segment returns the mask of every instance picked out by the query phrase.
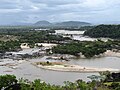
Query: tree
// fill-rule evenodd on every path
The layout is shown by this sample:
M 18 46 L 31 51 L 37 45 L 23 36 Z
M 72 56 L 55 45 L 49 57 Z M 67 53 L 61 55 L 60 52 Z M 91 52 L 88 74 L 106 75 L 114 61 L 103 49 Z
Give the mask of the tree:
M 120 25 L 99 25 L 95 27 L 86 31 L 85 31 L 84 35 L 85 35 L 92 37 L 96 37 L 94 38 L 98 37 L 96 38 L 103 37 L 113 38 L 117 39 L 115 38 L 119 39 L 120 37 Z
M 0 90 L 4 87 L 7 87 L 11 85 L 16 83 L 17 81 L 16 76 L 12 75 L 1 75 L 0 78 Z

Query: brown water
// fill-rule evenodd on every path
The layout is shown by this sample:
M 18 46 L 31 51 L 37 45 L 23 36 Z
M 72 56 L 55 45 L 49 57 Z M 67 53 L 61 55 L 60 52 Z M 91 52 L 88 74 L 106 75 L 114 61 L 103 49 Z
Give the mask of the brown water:
M 53 71 L 42 69 L 32 65 L 31 63 L 33 62 L 44 61 L 46 60 L 46 56 L 44 57 L 39 58 L 35 59 L 32 59 L 28 61 L 26 61 L 20 64 L 18 64 L 18 68 L 17 69 L 13 69 L 3 66 L 5 67 L 1 66 L 0 67 L 0 74 L 15 74 L 18 78 L 22 77 L 30 80 L 39 79 L 40 79 L 46 82 L 51 84 L 55 84 L 59 85 L 63 84 L 64 81 L 74 81 L 78 79 L 82 79 L 86 81 L 87 81 L 91 80 L 86 77 L 90 75 L 91 75 L 95 74 L 93 75 L 98 75 L 98 73 L 83 73 L 69 72 L 65 72 Z M 104 58 L 88 59 L 76 59 L 72 60 L 69 62 L 67 63 L 73 64 L 90 67 L 94 67 L 111 68 L 120 69 L 120 58 L 114 57 L 102 57 Z

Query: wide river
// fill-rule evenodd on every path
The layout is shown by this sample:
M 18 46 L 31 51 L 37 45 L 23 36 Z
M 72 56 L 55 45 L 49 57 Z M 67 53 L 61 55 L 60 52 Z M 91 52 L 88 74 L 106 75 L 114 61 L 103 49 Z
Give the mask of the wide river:
M 10 60 L 12 59 L 1 59 L 0 65 L 4 63 L 8 63 L 6 64 L 12 63 L 16 63 L 17 65 L 15 69 L 9 67 L 11 66 L 0 66 L 0 72 L 1 76 L 3 74 L 13 74 L 17 76 L 17 78 L 21 78 L 22 77 L 30 80 L 39 79 L 40 79 L 46 82 L 51 84 L 62 85 L 64 81 L 71 81 L 73 82 L 79 79 L 82 79 L 86 81 L 87 81 L 91 80 L 87 78 L 87 76 L 94 75 L 98 75 L 98 73 L 83 73 L 69 72 L 65 72 L 53 71 L 42 69 L 32 65 L 31 63 L 34 62 L 42 61 L 46 61 L 47 56 L 43 56 L 45 57 L 42 57 L 34 59 L 30 59 L 26 61 L 21 62 Z M 65 63 L 68 63 L 78 65 L 90 67 L 96 67 L 105 68 L 109 68 L 120 69 L 120 58 L 118 57 L 103 57 L 99 58 L 85 59 L 72 59 L 68 62 Z M 81 41 L 80 37 L 79 38 Z
M 44 57 L 33 59 L 28 60 L 30 61 L 25 61 L 23 62 L 18 64 L 16 69 L 13 69 L 6 66 L 0 66 L 0 74 L 14 74 L 19 78 L 23 77 L 24 78 L 31 80 L 38 79 L 40 79 L 46 82 L 51 84 L 55 84 L 59 85 L 63 84 L 64 81 L 74 81 L 78 79 L 82 79 L 86 81 L 87 81 L 91 80 L 87 78 L 87 76 L 94 75 L 98 75 L 98 73 L 83 73 L 69 72 L 65 72 L 53 71 L 42 69 L 32 65 L 31 63 L 33 62 L 44 61 L 45 61 L 47 56 L 44 56 Z M 75 59 L 68 62 L 67 63 L 73 64 L 90 67 L 98 67 L 120 69 L 120 58 L 116 57 L 103 57 L 101 58 L 85 59 Z M 11 62 L 13 61 L 8 59 L 8 60 L 6 61 Z

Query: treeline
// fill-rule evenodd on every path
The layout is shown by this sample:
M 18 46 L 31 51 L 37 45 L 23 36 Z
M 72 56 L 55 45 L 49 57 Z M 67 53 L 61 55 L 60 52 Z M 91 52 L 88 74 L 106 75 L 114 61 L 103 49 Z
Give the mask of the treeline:
M 75 42 L 63 45 L 59 45 L 55 47 L 52 48 L 53 53 L 65 54 L 69 54 L 79 56 L 80 52 L 81 53 L 86 57 L 89 58 L 94 56 L 95 55 L 99 55 L 100 53 L 104 53 L 106 50 L 107 45 L 97 41 L 98 42 L 79 42 L 77 43 Z
M 53 30 L 34 30 L 39 27 L 34 28 L 36 27 L 14 27 L 10 26 L 12 27 L 0 27 L 0 35 L 8 35 L 17 36 L 17 38 L 20 42 L 27 43 L 34 43 L 45 42 L 60 41 L 68 40 L 71 38 L 67 38 L 60 35 L 59 35 L 52 34 L 56 32 Z
M 15 26 L 17 27 L 7 26 L 5 27 L 0 27 L 0 34 L 2 35 L 3 34 L 10 35 L 16 33 L 23 32 L 27 32 L 32 31 L 34 30 L 28 27 L 19 27 Z
M 57 41 L 55 42 L 60 41 L 69 40 L 69 38 L 64 38 L 64 37 L 60 35 L 54 35 L 49 33 L 53 33 L 55 31 L 34 31 L 32 32 L 26 33 L 28 32 L 24 33 L 21 33 L 17 35 L 17 36 L 21 37 L 18 39 L 22 42 L 31 43 L 35 43 L 48 42 Z
M 46 29 L 48 28 L 38 26 L 34 26 L 30 25 L 32 26 L 0 26 L 0 33 L 8 33 L 13 32 L 11 33 L 18 32 L 22 32 L 35 31 L 37 29 Z
M 99 25 L 91 29 L 86 31 L 84 34 L 84 35 L 97 38 L 102 37 L 112 38 L 116 39 L 120 39 L 120 25 Z
M 91 29 L 96 26 L 83 26 L 81 27 L 65 27 L 67 28 L 63 27 L 58 27 L 54 28 L 56 27 L 49 29 L 52 30 L 63 30 L 76 31 L 82 31 Z
M 66 44 L 60 45 L 57 46 L 52 48 L 52 52 L 54 53 L 63 54 L 69 54 L 73 55 L 80 56 L 80 53 L 82 53 L 82 55 L 83 55 L 87 58 L 93 57 L 93 56 L 101 54 L 105 52 L 107 51 L 105 50 L 118 49 L 120 48 L 120 41 L 113 41 L 109 40 L 106 42 L 104 42 L 100 40 L 97 41 L 91 42 L 86 41 L 80 42 L 74 42 Z
M 66 81 L 64 81 L 64 85 L 63 86 L 57 85 L 53 85 L 45 83 L 47 82 L 42 81 L 39 79 L 37 79 L 32 82 L 26 79 L 27 80 L 20 78 L 22 79 L 17 80 L 16 77 L 17 76 L 11 75 L 1 75 L 0 78 L 0 90 L 3 90 L 4 87 L 4 90 L 120 90 L 120 79 L 116 80 L 113 80 L 118 77 L 119 79 L 120 77 L 119 78 L 120 74 L 120 73 L 114 73 L 112 74 L 108 72 L 101 72 L 101 76 L 94 76 L 97 78 L 89 82 L 86 82 L 80 79 L 74 82 Z M 107 79 L 108 81 L 113 74 L 112 81 L 110 82 L 106 81 Z M 104 79 L 98 80 L 99 77 L 104 77 L 102 76 L 106 77 Z

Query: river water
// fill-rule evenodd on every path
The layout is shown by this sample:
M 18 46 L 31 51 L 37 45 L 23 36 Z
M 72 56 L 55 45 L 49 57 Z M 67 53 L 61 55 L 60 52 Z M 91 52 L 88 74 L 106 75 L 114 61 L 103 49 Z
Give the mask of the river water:
M 75 80 L 82 79 L 86 81 L 87 81 L 91 80 L 87 78 L 87 76 L 94 75 L 98 75 L 98 73 L 83 73 L 69 72 L 65 72 L 53 71 L 42 69 L 32 65 L 31 63 L 35 62 L 44 61 L 45 61 L 47 56 L 45 56 L 43 57 L 34 59 L 30 59 L 27 61 L 23 61 L 23 62 L 18 64 L 16 69 L 13 69 L 6 66 L 0 66 L 0 74 L 14 74 L 18 77 L 16 78 L 20 78 L 22 77 L 30 80 L 39 79 L 40 79 L 48 83 L 53 84 L 62 85 L 64 81 L 70 81 L 74 82 Z M 120 66 L 120 58 L 116 57 L 104 57 L 100 58 L 86 59 L 76 59 L 72 60 L 72 59 L 68 62 L 67 63 L 78 65 L 90 67 L 94 67 L 109 68 L 120 69 L 119 64 Z
M 83 73 L 69 72 L 65 72 L 53 71 L 42 69 L 32 65 L 31 63 L 36 62 L 42 61 L 46 61 L 47 56 L 45 56 L 43 57 L 31 59 L 24 61 L 26 60 L 19 62 L 15 60 L 14 62 L 12 59 L 1 59 L 0 65 L 4 63 L 15 63 L 17 64 L 17 68 L 13 68 L 15 69 L 8 67 L 10 66 L 0 66 L 0 72 L 1 76 L 3 74 L 13 74 L 17 76 L 17 78 L 22 78 L 22 77 L 26 79 L 32 80 L 36 79 L 40 79 L 48 83 L 53 84 L 59 85 L 63 85 L 63 82 L 66 81 L 71 81 L 73 82 L 79 79 L 82 79 L 86 81 L 90 81 L 91 80 L 87 78 L 87 76 L 94 75 L 100 75 L 97 73 Z M 65 63 L 78 65 L 82 66 L 104 68 L 109 68 L 120 69 L 120 58 L 118 57 L 103 57 L 99 58 L 85 59 L 72 59 L 68 62 Z M 80 39 L 79 37 L 78 39 Z

